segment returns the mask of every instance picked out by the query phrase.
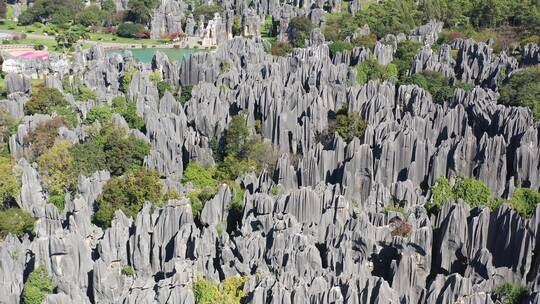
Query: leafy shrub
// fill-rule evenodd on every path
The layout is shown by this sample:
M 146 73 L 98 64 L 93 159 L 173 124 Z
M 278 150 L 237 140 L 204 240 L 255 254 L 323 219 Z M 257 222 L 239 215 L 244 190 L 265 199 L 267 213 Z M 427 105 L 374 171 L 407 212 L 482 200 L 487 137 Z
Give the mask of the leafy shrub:
M 215 13 L 219 13 L 219 14 L 223 12 L 223 7 L 219 5 L 213 4 L 204 4 L 195 8 L 193 12 L 193 15 L 195 19 L 199 19 L 200 16 L 204 16 L 206 21 L 213 19 Z
M 124 97 L 117 97 L 112 100 L 113 111 L 119 113 L 125 119 L 128 124 L 130 128 L 137 129 L 144 132 L 145 126 L 144 119 L 137 114 L 136 109 L 136 103 L 132 102 L 128 103 Z
M 15 175 L 14 169 L 14 165 L 11 159 L 4 157 L 0 157 L 0 202 L 2 205 L 11 200 L 16 198 L 20 191 L 20 187 Z
M 192 211 L 193 216 L 196 218 L 199 216 L 206 202 L 212 198 L 217 194 L 217 188 L 204 187 L 206 188 L 196 190 L 189 193 L 187 196 L 190 200 Z
M 39 167 L 39 171 L 49 193 L 56 195 L 62 195 L 64 192 L 74 190 L 76 186 L 77 174 L 75 171 L 74 160 L 70 152 L 71 143 L 66 140 L 62 140 L 55 143 L 53 147 L 45 153 L 40 156 L 37 160 Z
M 50 113 L 56 113 L 57 116 L 62 118 L 63 121 L 66 126 L 70 128 L 73 128 L 77 126 L 79 122 L 79 116 L 72 107 L 68 106 L 54 106 L 49 109 Z
M 418 24 L 416 24 L 418 12 L 415 2 L 411 0 L 388 0 L 378 4 L 369 5 L 366 9 L 364 9 L 358 12 L 354 17 L 356 24 L 361 25 L 368 24 L 371 31 L 381 38 L 388 34 L 403 33 L 408 33 Z
M 26 234 L 33 234 L 33 231 L 35 219 L 31 215 L 25 211 L 19 208 L 8 208 L 0 211 L 0 238 L 4 238 L 8 233 L 10 233 L 21 238 Z
M 285 56 L 293 52 L 293 47 L 287 42 L 278 42 L 271 48 L 270 53 L 275 56 Z
M 418 86 L 424 89 L 429 92 L 432 96 L 435 103 L 441 104 L 453 96 L 454 92 L 454 87 L 450 84 L 450 80 L 440 73 L 436 72 L 428 71 L 424 71 L 424 72 L 410 76 L 405 76 L 400 84 L 413 84 Z
M 540 121 L 540 82 L 537 80 L 540 79 L 540 66 L 534 66 L 516 72 L 511 75 L 509 81 L 505 84 L 499 87 L 500 95 L 499 103 L 510 106 L 521 106 L 528 107 L 532 112 L 535 119 Z
M 351 41 L 354 46 L 362 47 L 370 49 L 374 49 L 375 46 L 377 41 L 377 36 L 373 33 L 368 34 L 370 35 L 365 35 L 359 36 L 355 38 Z
M 522 216 L 528 218 L 535 214 L 536 207 L 540 202 L 540 192 L 533 189 L 523 188 L 519 188 L 514 191 L 513 196 L 509 202 L 510 206 L 518 212 Z
M 94 171 L 107 169 L 113 175 L 118 176 L 129 170 L 135 169 L 139 167 L 143 164 L 144 158 L 150 151 L 150 146 L 144 141 L 132 135 L 127 135 L 123 129 L 119 129 L 115 127 L 108 127 L 95 136 L 88 138 L 86 142 L 76 145 L 71 149 L 71 153 L 74 159 L 76 171 L 86 175 L 92 174 Z
M 22 296 L 25 304 L 41 304 L 45 299 L 48 294 L 52 293 L 53 289 L 52 281 L 44 265 L 40 265 L 30 273 L 27 280 L 24 285 L 23 292 Z
M 98 106 L 93 108 L 88 112 L 88 113 L 84 122 L 86 124 L 92 124 L 96 121 L 99 121 L 102 125 L 110 123 L 112 121 L 112 117 L 113 113 L 111 108 L 107 106 Z
M 53 146 L 58 135 L 58 131 L 60 127 L 64 125 L 63 118 L 57 117 L 45 122 L 40 124 L 34 129 L 28 133 L 24 139 L 25 142 L 31 144 L 31 146 L 33 157 L 38 157 L 44 153 Z
M 180 94 L 178 97 L 178 101 L 182 103 L 183 104 L 191 99 L 193 86 L 187 85 L 181 87 Z
M 226 155 L 241 158 L 245 157 L 247 149 L 247 145 L 250 134 L 250 131 L 245 120 L 244 116 L 240 114 L 233 117 L 229 123 L 229 127 L 226 132 L 226 140 L 225 151 Z
M 520 304 L 524 298 L 528 295 L 529 291 L 528 288 L 519 285 L 509 284 L 511 283 L 506 283 L 496 288 L 494 293 L 498 298 L 502 300 L 501 304 Z
M 399 74 L 401 80 L 408 72 L 411 67 L 414 58 L 421 47 L 421 43 L 409 40 L 404 41 L 400 42 L 397 46 L 396 52 L 394 58 L 394 62 L 398 68 Z
M 127 93 L 133 76 L 137 70 L 133 67 L 131 67 L 125 71 L 123 76 L 122 79 L 122 83 L 120 88 L 123 93 Z
M 49 203 L 50 203 L 56 206 L 59 211 L 61 212 L 64 210 L 65 204 L 65 199 L 63 195 L 59 194 L 54 194 L 49 197 Z
M 362 138 L 365 132 L 366 124 L 358 112 L 348 112 L 347 108 L 344 108 L 337 112 L 335 125 L 330 127 L 332 129 L 331 132 L 335 131 L 348 143 L 356 137 L 358 138 Z
M 394 64 L 389 64 L 385 67 L 386 66 L 379 65 L 375 59 L 372 59 L 367 61 L 360 63 L 356 66 L 357 70 L 357 80 L 358 84 L 364 84 L 371 80 L 397 80 L 398 72 Z
M 79 91 L 77 95 L 76 94 L 76 99 L 80 101 L 84 101 L 85 102 L 91 100 L 97 100 L 97 96 L 92 90 L 87 87 L 83 85 L 80 85 L 78 89 Z
M 104 144 L 103 148 L 108 169 L 112 175 L 122 175 L 127 171 L 138 167 L 142 165 L 145 157 L 150 151 L 150 145 L 141 139 L 134 136 L 129 136 L 121 129 L 112 128 L 112 132 L 108 134 L 106 142 Z
M 54 107 L 68 107 L 69 105 L 59 90 L 54 88 L 42 88 L 26 103 L 24 107 L 24 111 L 26 115 L 41 114 L 51 114 L 50 109 Z
M 15 134 L 18 128 L 19 120 L 12 116 L 8 111 L 3 108 L 0 108 L 0 149 L 2 149 L 5 143 L 7 148 L 7 143 L 11 135 Z
M 168 91 L 168 92 L 172 92 L 172 88 L 171 85 L 166 82 L 161 80 L 162 81 L 158 81 L 156 85 L 158 92 L 159 98 L 163 97 L 164 93 Z
M 129 217 L 135 217 L 146 201 L 156 204 L 163 202 L 162 187 L 163 187 L 157 171 L 143 168 L 130 171 L 125 175 L 111 178 L 104 187 L 103 191 L 96 201 L 98 209 L 94 216 L 93 220 L 95 224 L 103 228 L 109 227 L 114 215 L 115 210 L 120 209 Z
M 336 41 L 329 45 L 329 49 L 331 53 L 331 54 L 335 54 L 339 52 L 347 51 L 351 51 L 353 48 L 354 47 L 350 42 L 344 41 L 338 40 L 340 41 Z
M 133 267 L 128 265 L 125 265 L 121 270 L 122 275 L 130 276 L 134 276 L 135 275 L 135 271 Z
M 117 31 L 117 35 L 121 37 L 130 38 L 136 38 L 136 34 L 144 30 L 144 26 L 143 25 L 129 22 L 126 22 L 119 25 Z
M 294 47 L 298 47 L 300 48 L 305 46 L 305 40 L 309 38 L 310 31 L 315 27 L 313 23 L 306 17 L 298 16 L 300 17 L 295 17 L 290 20 L 288 27 L 288 33 L 289 39 Z
M 246 281 L 245 277 L 229 277 L 220 283 L 214 282 L 198 277 L 194 283 L 193 287 L 193 291 L 195 298 L 195 304 L 214 304 L 218 303 L 229 304 L 240 304 L 242 299 L 246 295 L 243 289 Z
M 492 209 L 495 209 L 499 207 L 501 202 L 493 198 L 491 191 L 482 181 L 460 175 L 456 177 L 455 183 L 452 187 L 447 179 L 443 177 L 439 178 L 431 190 L 432 194 L 431 200 L 425 206 L 428 211 L 434 213 L 441 209 L 445 202 L 449 200 L 456 200 L 461 199 L 472 208 L 482 206 L 486 206 Z
M 214 167 L 208 168 L 201 166 L 194 162 L 190 162 L 188 166 L 184 171 L 182 179 L 182 183 L 186 183 L 190 182 L 196 187 L 215 187 L 218 185 L 218 181 L 214 177 L 215 171 L 216 171 Z

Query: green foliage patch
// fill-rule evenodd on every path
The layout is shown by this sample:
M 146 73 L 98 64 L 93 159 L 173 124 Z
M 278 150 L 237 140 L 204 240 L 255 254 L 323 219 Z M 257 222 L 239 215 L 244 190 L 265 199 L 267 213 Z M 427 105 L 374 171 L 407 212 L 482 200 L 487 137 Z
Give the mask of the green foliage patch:
M 103 228 L 110 227 L 111 220 L 113 219 L 115 211 L 119 209 L 123 211 L 126 216 L 134 218 L 143 206 L 146 201 L 156 204 L 161 204 L 164 200 L 164 196 L 162 193 L 163 186 L 161 182 L 157 171 L 143 168 L 139 168 L 131 171 L 122 176 L 116 176 L 111 178 L 104 187 L 102 192 L 96 201 L 98 209 L 94 215 L 93 222 L 97 225 Z
M 0 239 L 4 238 L 8 233 L 10 233 L 20 238 L 21 238 L 26 234 L 32 235 L 33 233 L 34 224 L 35 220 L 30 214 L 19 208 L 8 208 L 0 211 Z
M 242 299 L 247 295 L 243 289 L 246 281 L 245 277 L 229 277 L 219 283 L 207 280 L 200 277 L 193 283 L 193 291 L 195 298 L 195 304 L 240 304 Z
M 525 297 L 529 294 L 528 288 L 519 285 L 509 284 L 511 283 L 506 283 L 496 288 L 494 294 L 500 299 L 502 304 L 520 304 Z
M 27 280 L 24 285 L 22 298 L 25 304 L 41 304 L 45 299 L 48 294 L 52 293 L 53 289 L 52 279 L 50 277 L 44 265 L 40 265 L 30 273 Z
M 500 93 L 499 103 L 510 106 L 521 106 L 528 107 L 532 112 L 535 119 L 540 121 L 540 65 L 523 69 L 512 74 L 508 82 L 499 87 Z
M 493 198 L 491 189 L 481 181 L 460 175 L 456 177 L 454 185 L 450 184 L 449 180 L 444 177 L 439 178 L 436 183 L 431 189 L 432 195 L 431 199 L 425 206 L 428 211 L 432 213 L 438 212 L 442 207 L 446 201 L 462 199 L 466 203 L 472 208 L 483 206 L 487 206 L 491 209 L 497 209 L 500 205 L 501 201 Z

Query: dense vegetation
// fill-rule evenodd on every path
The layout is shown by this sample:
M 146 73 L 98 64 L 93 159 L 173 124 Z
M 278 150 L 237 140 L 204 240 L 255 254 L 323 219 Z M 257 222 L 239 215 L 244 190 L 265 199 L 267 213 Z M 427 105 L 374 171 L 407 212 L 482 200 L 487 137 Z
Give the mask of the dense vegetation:
M 455 179 L 455 183 L 451 185 L 449 180 L 443 177 L 439 178 L 436 183 L 431 189 L 431 199 L 425 206 L 428 211 L 435 213 L 442 208 L 445 202 L 452 200 L 456 201 L 460 198 L 472 208 L 482 206 L 486 206 L 492 209 L 497 209 L 504 201 L 523 217 L 530 217 L 535 213 L 536 207 L 540 202 L 540 192 L 533 189 L 523 188 L 515 189 L 513 195 L 507 202 L 502 199 L 494 197 L 489 187 L 479 180 L 468 178 L 460 175 Z
M 243 289 L 246 281 L 245 277 L 229 277 L 219 283 L 207 280 L 199 277 L 193 284 L 193 291 L 195 298 L 195 304 L 215 304 L 219 303 L 226 304 L 240 304 L 242 299 L 246 295 Z
M 460 198 L 472 208 L 483 206 L 487 206 L 494 210 L 501 204 L 500 200 L 494 199 L 491 192 L 490 188 L 481 181 L 463 176 L 464 175 L 460 175 L 455 178 L 455 182 L 452 186 L 449 180 L 443 177 L 438 179 L 435 186 L 431 188 L 432 196 L 430 202 L 426 204 L 426 208 L 431 212 L 436 212 L 441 209 L 445 202 L 452 200 L 456 201 Z
M 15 207 L 14 207 L 3 210 L 0 211 L 0 241 L 9 233 L 21 238 L 26 234 L 32 235 L 35 219 L 29 214 L 23 210 Z
M 447 100 L 454 95 L 454 89 L 459 88 L 469 90 L 473 88 L 473 86 L 469 84 L 457 81 L 453 81 L 442 74 L 437 72 L 428 71 L 424 71 L 424 72 L 410 76 L 405 76 L 401 82 L 401 84 L 413 84 L 418 86 L 424 89 L 432 94 L 433 102 L 440 104 L 442 104 Z
M 51 279 L 44 265 L 40 265 L 32 271 L 29 275 L 24 285 L 23 292 L 23 300 L 25 304 L 41 304 L 45 299 L 45 297 L 53 291 L 53 284 Z
M 507 26 L 518 29 L 517 34 L 523 37 L 540 32 L 540 5 L 537 1 L 529 0 L 493 0 L 489 1 L 475 0 L 424 0 L 420 1 L 406 0 L 388 0 L 378 4 L 371 4 L 353 16 L 347 13 L 334 14 L 330 16 L 324 29 L 325 37 L 332 41 L 342 40 L 367 24 L 373 33 L 380 39 L 388 34 L 408 33 L 415 27 L 434 19 L 443 21 L 446 27 L 452 30 L 470 34 L 477 30 Z
M 98 209 L 94 215 L 93 221 L 97 225 L 104 228 L 109 227 L 112 219 L 116 210 L 122 210 L 126 216 L 135 218 L 135 217 L 146 201 L 156 204 L 159 204 L 173 197 L 163 194 L 163 186 L 161 182 L 157 171 L 143 168 L 130 171 L 125 175 L 113 177 L 107 182 L 101 194 L 96 201 Z
M 524 106 L 530 108 L 534 117 L 540 121 L 540 66 L 533 66 L 516 72 L 511 74 L 509 81 L 501 86 L 500 87 L 500 97 L 499 102 L 505 105 L 514 106 Z
M 528 288 L 524 287 L 520 285 L 516 285 L 507 283 L 496 288 L 494 293 L 498 298 L 501 302 L 499 303 L 506 304 L 518 304 L 522 303 L 522 300 L 527 296 L 529 292 Z

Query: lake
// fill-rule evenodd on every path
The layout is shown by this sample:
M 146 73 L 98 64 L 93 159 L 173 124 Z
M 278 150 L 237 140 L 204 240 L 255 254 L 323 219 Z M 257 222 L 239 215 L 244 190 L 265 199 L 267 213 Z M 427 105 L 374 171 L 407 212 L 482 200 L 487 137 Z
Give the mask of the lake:
M 134 58 L 138 61 L 146 63 L 150 63 L 155 53 L 159 51 L 164 54 L 167 55 L 170 61 L 177 62 L 181 59 L 188 58 L 192 54 L 196 52 L 200 52 L 202 50 L 187 48 L 142 48 L 138 49 L 129 49 L 132 53 Z M 124 50 L 122 49 L 106 51 L 107 55 L 116 53 L 123 54 Z

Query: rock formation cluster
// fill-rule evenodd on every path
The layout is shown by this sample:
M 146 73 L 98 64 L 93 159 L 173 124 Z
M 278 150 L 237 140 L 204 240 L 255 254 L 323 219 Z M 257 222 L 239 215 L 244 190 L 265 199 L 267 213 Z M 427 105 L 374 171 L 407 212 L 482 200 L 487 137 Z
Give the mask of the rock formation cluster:
M 486 207 L 471 208 L 462 201 L 448 201 L 437 215 L 429 215 L 423 205 L 431 198 L 430 188 L 440 176 L 451 177 L 461 174 L 484 181 L 498 197 L 509 198 L 516 187 L 540 188 L 540 125 L 534 121 L 530 109 L 497 105 L 499 73 L 503 68 L 507 74 L 540 61 L 539 46 L 528 44 L 520 61 L 504 52 L 496 55 L 487 43 L 461 39 L 434 52 L 431 47 L 442 25 L 432 22 L 398 38 L 424 42 L 408 72 L 438 71 L 449 77 L 476 85 L 472 91 L 457 90 L 452 98 L 442 105 L 433 102 L 430 93 L 414 85 L 397 86 L 390 82 L 373 81 L 357 86 L 354 65 L 373 56 L 383 65 L 392 61 L 394 49 L 391 44 L 378 42 L 374 50 L 360 48 L 331 55 L 320 31 L 313 31 L 310 45 L 285 57 L 271 56 L 259 38 L 235 38 L 223 42 L 215 51 L 196 53 L 182 62 L 172 62 L 162 54 L 156 54 L 151 64 L 138 63 L 129 54 L 106 56 L 100 45 L 78 53 L 67 69 L 55 69 L 53 60 L 8 74 L 6 83 L 9 96 L 0 105 L 22 121 L 16 133 L 9 140 L 10 150 L 21 173 L 22 191 L 16 203 L 37 218 L 35 237 L 18 238 L 9 234 L 0 244 L 0 303 L 19 303 L 26 275 L 38 264 L 44 264 L 54 280 L 54 293 L 46 297 L 45 303 L 194 303 L 193 282 L 198 275 L 215 281 L 238 275 L 247 277 L 245 303 L 444 303 L 495 304 L 491 293 L 498 286 L 508 282 L 527 286 L 531 291 L 523 303 L 540 303 L 540 208 L 527 220 L 506 205 L 494 211 Z M 38 123 L 52 119 L 49 115 L 24 116 L 22 109 L 30 94 L 29 75 L 42 68 L 47 70 L 46 86 L 61 89 L 64 77 L 77 76 L 99 96 L 95 102 L 81 103 L 65 92 L 66 98 L 81 114 L 122 94 L 137 105 L 137 114 L 144 118 L 146 132 L 128 131 L 152 144 L 144 165 L 159 171 L 166 186 L 186 194 L 190 186 L 179 184 L 187 163 L 214 164 L 210 141 L 224 133 L 232 116 L 243 111 L 251 129 L 260 120 L 260 133 L 282 153 L 275 167 L 240 177 L 238 181 L 245 190 L 240 226 L 230 227 L 227 221 L 232 192 L 226 184 L 220 186 L 217 194 L 205 204 L 198 221 L 194 220 L 189 199 L 170 200 L 165 207 L 153 207 L 149 201 L 134 219 L 117 210 L 110 228 L 104 230 L 92 224 L 94 202 L 111 176 L 106 170 L 79 177 L 77 194 L 69 198 L 63 213 L 49 202 L 36 166 L 26 161 L 24 138 Z M 359 112 L 367 123 L 365 136 L 347 143 L 337 133 L 330 143 L 322 144 L 317 136 L 329 128 L 329 117 L 345 104 L 349 111 Z M 192 99 L 182 105 L 168 92 L 161 99 L 149 75 L 156 71 L 174 88 L 193 85 Z M 166 12 L 181 11 L 183 6 L 164 1 L 152 23 L 153 31 L 180 30 L 180 23 Z M 287 17 L 312 8 L 309 1 L 285 8 L 271 1 L 255 3 L 253 10 Z M 81 127 L 71 130 L 60 128 L 59 136 L 77 143 L 86 136 Z M 133 67 L 135 71 L 125 95 L 119 89 L 122 76 Z M 408 235 L 396 235 L 396 227 L 404 222 L 411 226 Z M 123 265 L 133 266 L 135 277 L 121 274 Z M 405 214 L 384 209 L 397 204 L 406 210 Z M 189 31 L 195 31 L 196 21 L 188 16 Z M 115 123 L 129 129 L 122 117 L 116 116 Z M 329 1 L 333 10 L 340 11 L 340 2 Z M 242 20 L 257 19 L 248 10 Z M 459 53 L 455 60 L 451 55 L 452 49 Z M 358 9 L 358 0 L 349 9 Z

